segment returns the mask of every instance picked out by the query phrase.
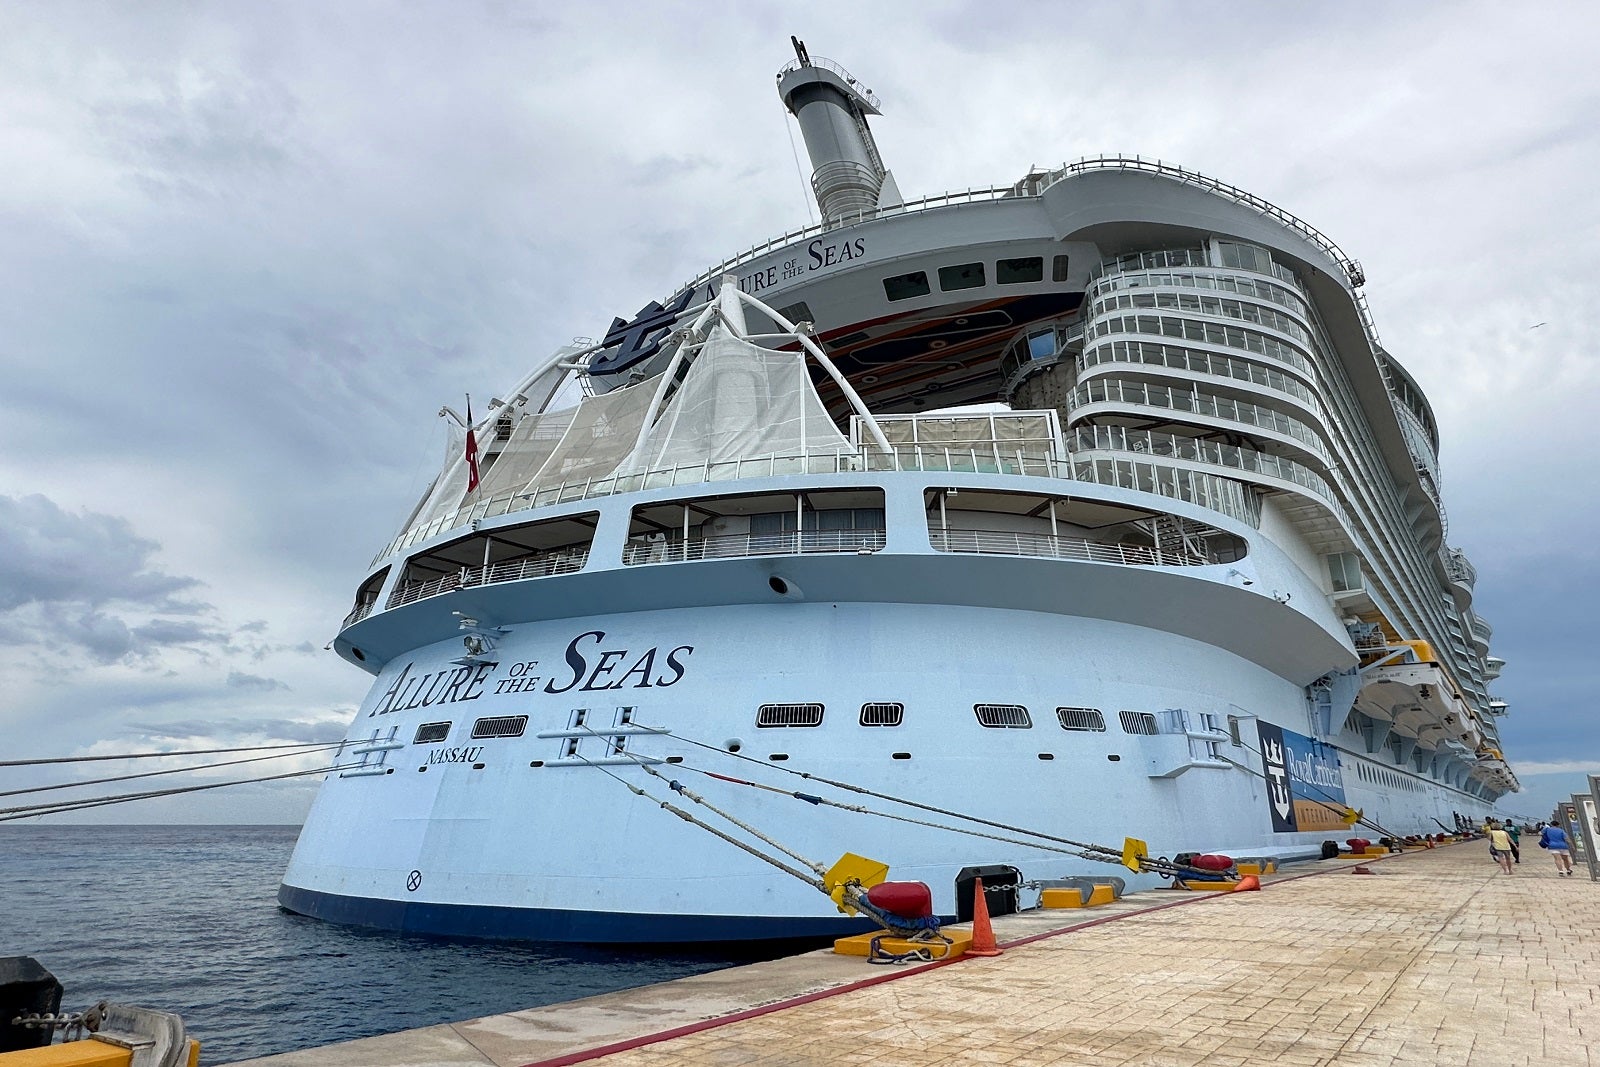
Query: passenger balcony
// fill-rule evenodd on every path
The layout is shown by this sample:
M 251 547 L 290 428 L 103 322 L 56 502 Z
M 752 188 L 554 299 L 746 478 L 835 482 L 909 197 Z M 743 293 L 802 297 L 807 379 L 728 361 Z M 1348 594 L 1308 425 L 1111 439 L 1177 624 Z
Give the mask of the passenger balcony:
M 930 542 L 936 550 L 955 553 L 1022 556 L 1139 566 L 1208 566 L 1212 561 L 1193 553 L 1130 543 L 1108 543 L 1042 534 L 952 529 L 930 531 Z
M 461 589 L 573 573 L 583 568 L 588 558 L 587 546 L 564 551 L 536 554 L 475 567 L 462 567 L 457 571 L 428 580 L 405 583 L 395 589 L 385 607 L 390 609 Z
M 632 540 L 625 546 L 622 563 L 629 566 L 661 563 L 684 562 L 780 555 L 796 555 L 820 553 L 875 553 L 884 547 L 886 534 L 884 529 L 852 529 L 848 530 L 816 530 L 737 534 L 686 539 L 663 536 L 655 539 Z

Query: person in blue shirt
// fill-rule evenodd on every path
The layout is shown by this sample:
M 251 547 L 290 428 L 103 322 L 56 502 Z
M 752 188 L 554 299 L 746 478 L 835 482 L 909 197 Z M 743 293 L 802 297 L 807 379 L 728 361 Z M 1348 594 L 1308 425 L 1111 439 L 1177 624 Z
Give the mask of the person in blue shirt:
M 1554 858 L 1559 875 L 1570 876 L 1573 872 L 1570 841 L 1565 830 L 1552 824 L 1544 826 L 1541 831 L 1539 843 L 1540 847 L 1548 850 Z

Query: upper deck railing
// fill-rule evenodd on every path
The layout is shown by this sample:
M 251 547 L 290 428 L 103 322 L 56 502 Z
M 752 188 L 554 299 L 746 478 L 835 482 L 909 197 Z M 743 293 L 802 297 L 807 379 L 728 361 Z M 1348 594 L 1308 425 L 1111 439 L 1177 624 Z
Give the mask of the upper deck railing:
M 777 72 L 779 80 L 784 75 L 801 69 L 808 66 L 828 71 L 841 78 L 875 110 L 881 110 L 881 102 L 877 96 L 863 85 L 841 65 L 835 61 L 822 57 L 809 57 L 806 62 L 796 59 L 791 61 Z
M 632 492 L 749 479 L 882 472 L 968 473 L 1065 479 L 1159 494 L 1202 506 L 1253 526 L 1260 525 L 1260 502 L 1239 483 L 1149 461 L 1158 457 L 1137 457 L 1144 462 L 1107 465 L 1096 461 L 1077 461 L 1020 449 L 1007 456 L 996 451 L 909 445 L 887 454 L 878 452 L 802 454 L 670 467 L 641 474 L 615 475 L 541 488 L 528 493 L 508 492 L 461 507 L 456 513 L 404 532 L 379 551 L 372 564 L 410 546 L 485 519 L 532 509 Z M 1144 451 L 1121 443 L 1102 442 L 1094 447 Z
M 1014 185 L 973 188 L 932 195 L 885 208 L 877 208 L 828 222 L 812 224 L 765 240 L 725 260 L 682 285 L 677 291 L 694 289 L 789 243 L 886 215 L 910 214 L 936 208 L 995 200 L 1036 198 L 1052 185 L 1073 175 L 1095 171 L 1139 171 L 1171 178 L 1216 194 L 1267 217 L 1308 241 L 1339 265 L 1352 289 L 1358 289 L 1366 283 L 1363 268 L 1321 231 L 1272 203 L 1245 190 L 1183 166 L 1140 156 L 1103 155 L 1094 157 L 1084 157 L 1047 172 L 1030 174 Z M 1377 335 L 1364 301 L 1358 301 L 1358 309 L 1375 345 Z
M 1365 285 L 1365 275 L 1359 263 L 1350 257 L 1333 241 L 1314 227 L 1274 204 L 1245 190 L 1188 168 L 1157 159 L 1151 160 L 1138 156 L 1103 156 L 1084 157 L 1048 173 L 1041 185 L 1041 192 L 1057 182 L 1073 175 L 1096 170 L 1134 170 L 1161 175 L 1211 192 L 1257 212 L 1301 236 L 1338 264 L 1352 289 Z

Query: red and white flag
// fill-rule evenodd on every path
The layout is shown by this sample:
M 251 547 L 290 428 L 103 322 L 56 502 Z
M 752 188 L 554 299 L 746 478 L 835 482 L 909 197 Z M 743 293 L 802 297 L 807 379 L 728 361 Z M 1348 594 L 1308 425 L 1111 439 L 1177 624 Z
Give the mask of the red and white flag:
M 469 471 L 468 493 L 475 491 L 478 487 L 480 482 L 478 449 L 472 417 L 472 411 L 470 403 L 470 396 L 467 397 L 467 407 L 465 451 L 465 458 Z

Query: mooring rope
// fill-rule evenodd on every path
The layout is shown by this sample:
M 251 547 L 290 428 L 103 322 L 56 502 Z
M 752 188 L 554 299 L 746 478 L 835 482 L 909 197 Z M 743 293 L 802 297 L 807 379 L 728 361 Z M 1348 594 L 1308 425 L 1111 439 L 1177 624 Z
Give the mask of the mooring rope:
M 880 792 L 861 786 L 785 767 L 780 767 L 683 736 L 674 732 L 664 730 L 662 735 L 673 737 L 685 743 L 760 766 L 848 791 L 930 812 L 1073 847 L 1107 857 L 1108 862 L 1121 863 L 1121 849 L 1071 839 L 911 800 Z
M 171 756 L 225 754 L 282 749 L 313 749 L 336 743 L 327 742 L 296 743 L 248 746 L 242 747 L 130 753 L 0 761 L 0 767 L 14 767 L 132 759 L 158 758 Z
M 361 764 L 345 764 L 260 777 L 120 795 L 75 801 L 63 801 L 20 807 L 0 808 L 0 822 L 50 815 L 133 801 L 255 783 L 279 780 L 352 769 Z
M 807 874 L 707 823 L 668 801 L 658 798 L 646 790 L 627 781 L 607 768 L 580 755 L 576 755 L 577 759 L 612 778 L 637 796 L 650 800 L 681 819 L 706 831 L 734 846 L 821 891 L 827 891 L 819 874 Z M 794 856 L 820 872 L 820 867 L 784 848 L 784 853 Z
M 277 752 L 267 755 L 235 760 L 223 761 L 87 780 L 0 791 L 0 797 L 5 797 L 106 784 L 253 763 L 267 760 L 282 759 L 341 747 L 348 742 L 325 743 L 314 748 L 287 752 Z

